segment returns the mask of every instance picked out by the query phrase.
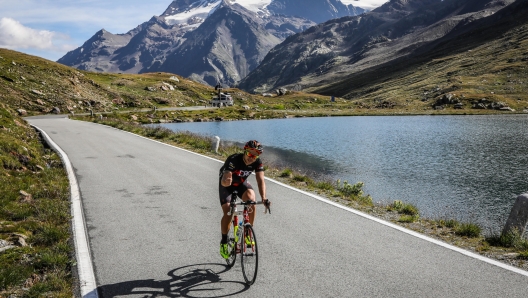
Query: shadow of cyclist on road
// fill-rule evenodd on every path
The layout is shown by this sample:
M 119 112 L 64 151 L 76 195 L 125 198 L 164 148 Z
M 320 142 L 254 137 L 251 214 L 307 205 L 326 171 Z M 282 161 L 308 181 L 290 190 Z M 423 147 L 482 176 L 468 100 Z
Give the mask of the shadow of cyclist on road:
M 99 297 L 103 298 L 130 295 L 140 295 L 143 297 L 225 297 L 244 292 L 250 288 L 244 282 L 222 280 L 220 275 L 230 269 L 224 264 L 207 263 L 184 266 L 177 268 L 168 272 L 169 279 L 165 280 L 156 280 L 152 279 L 129 281 L 99 286 L 98 289 Z

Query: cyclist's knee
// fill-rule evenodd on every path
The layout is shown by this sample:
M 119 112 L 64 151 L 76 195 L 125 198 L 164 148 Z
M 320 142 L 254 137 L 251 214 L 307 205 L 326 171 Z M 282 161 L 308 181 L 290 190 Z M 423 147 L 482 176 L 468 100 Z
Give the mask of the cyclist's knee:
M 250 189 L 248 189 L 248 191 L 247 189 L 245 193 L 244 191 L 243 197 L 243 201 L 252 200 L 250 201 L 255 201 L 255 194 L 254 190 Z
M 228 216 L 227 214 L 230 210 L 230 204 L 228 203 L 226 203 L 221 206 L 224 214 L 224 216 Z

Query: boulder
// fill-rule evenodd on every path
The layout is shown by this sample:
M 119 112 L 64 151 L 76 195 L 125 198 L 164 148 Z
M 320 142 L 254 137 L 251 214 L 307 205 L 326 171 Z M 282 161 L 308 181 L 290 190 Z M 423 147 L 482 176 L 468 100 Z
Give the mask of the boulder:
M 288 92 L 289 91 L 285 88 L 280 88 L 276 90 L 277 95 L 279 96 L 286 95 Z

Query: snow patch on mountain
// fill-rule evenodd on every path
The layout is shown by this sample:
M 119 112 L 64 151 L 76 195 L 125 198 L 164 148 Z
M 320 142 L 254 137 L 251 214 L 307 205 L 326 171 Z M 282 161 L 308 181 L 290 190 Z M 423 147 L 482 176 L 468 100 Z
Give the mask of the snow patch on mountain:
M 201 0 L 193 3 L 183 11 L 179 11 L 176 7 L 170 7 L 162 16 L 167 24 L 172 25 L 179 25 L 180 27 L 184 27 L 188 29 L 194 29 L 197 27 L 210 15 L 218 8 L 222 1 L 223 0 Z M 265 8 L 274 0 L 227 0 L 226 2 L 233 4 L 238 4 L 260 16 L 269 16 L 269 11 Z
M 258 15 L 269 15 L 269 11 L 265 8 L 274 0 L 230 0 L 231 3 L 237 3 L 249 10 L 254 12 Z
M 173 7 L 163 15 L 166 23 L 170 25 L 180 25 L 180 27 L 188 27 L 193 29 L 197 27 L 212 13 L 221 2 L 221 0 L 212 1 L 210 0 L 205 0 L 198 2 L 194 3 L 184 11 L 180 12 Z

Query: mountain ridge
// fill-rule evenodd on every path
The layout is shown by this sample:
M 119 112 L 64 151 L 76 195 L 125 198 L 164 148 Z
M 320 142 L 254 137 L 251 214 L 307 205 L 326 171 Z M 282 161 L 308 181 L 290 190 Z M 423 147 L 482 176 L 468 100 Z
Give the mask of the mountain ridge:
M 506 1 L 489 0 L 485 4 L 474 0 L 460 1 L 448 0 L 444 1 L 432 0 L 423 1 L 411 0 L 393 0 L 372 11 L 360 16 L 342 18 L 326 22 L 289 38 L 273 49 L 256 69 L 240 82 L 239 87 L 248 91 L 261 92 L 281 87 L 312 91 L 348 76 L 401 58 L 419 54 L 419 49 L 425 49 L 424 45 L 430 44 L 451 32 L 458 32 L 466 25 L 474 21 L 490 15 L 514 2 L 510 0 Z
M 236 42 L 245 43 L 241 37 L 247 32 L 250 36 L 257 36 L 257 45 L 270 44 L 257 49 L 259 60 L 263 58 L 261 51 L 268 50 L 292 34 L 299 33 L 317 23 L 304 17 L 283 15 L 273 5 L 270 12 L 266 7 L 256 7 L 258 3 L 268 3 L 268 1 L 261 1 L 240 2 L 229 0 L 174 0 L 161 16 L 156 16 L 126 33 L 114 35 L 108 32 L 107 36 L 95 35 L 86 42 L 81 47 L 66 54 L 58 62 L 66 65 L 85 70 L 105 72 L 141 73 L 159 71 L 169 71 L 174 73 L 183 74 L 203 83 L 214 85 L 219 81 L 228 85 L 234 85 L 259 63 L 252 63 L 247 67 L 239 64 L 248 60 L 246 56 L 256 56 L 252 54 L 235 51 L 228 57 L 223 54 L 212 60 L 222 60 L 223 67 L 210 64 L 207 71 L 202 66 L 195 72 L 186 67 L 182 71 L 177 65 L 190 63 L 186 59 L 174 63 L 175 57 L 189 57 L 180 53 L 186 49 L 191 48 L 205 57 L 216 54 L 205 49 L 212 49 L 211 44 L 204 44 L 202 49 L 199 45 L 191 45 L 192 41 L 188 41 L 188 37 L 197 38 L 192 32 L 199 29 L 208 19 L 217 15 L 220 11 L 225 14 L 228 9 L 239 12 L 246 8 L 245 14 L 249 17 L 243 19 L 249 26 L 233 27 L 229 29 L 240 36 Z M 347 9 L 341 15 L 353 11 L 355 13 L 365 11 L 358 8 L 352 9 L 351 5 L 345 7 L 339 0 L 331 0 L 331 3 L 341 3 L 339 7 Z M 305 0 L 306 7 L 311 3 L 317 3 L 331 6 L 327 0 Z M 265 30 L 251 30 L 239 34 L 240 28 L 256 28 L 257 24 L 261 24 Z M 292 0 L 269 0 L 269 4 L 287 3 Z M 338 12 L 324 14 L 329 17 L 340 15 Z M 211 75 L 211 68 L 221 72 Z M 269 38 L 269 34 L 275 35 L 276 39 Z M 211 34 L 215 32 L 214 28 L 210 28 Z M 239 5 L 244 2 L 246 6 Z M 246 9 L 251 5 L 251 10 Z

